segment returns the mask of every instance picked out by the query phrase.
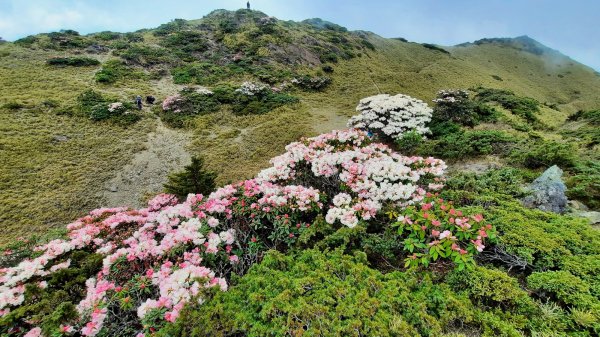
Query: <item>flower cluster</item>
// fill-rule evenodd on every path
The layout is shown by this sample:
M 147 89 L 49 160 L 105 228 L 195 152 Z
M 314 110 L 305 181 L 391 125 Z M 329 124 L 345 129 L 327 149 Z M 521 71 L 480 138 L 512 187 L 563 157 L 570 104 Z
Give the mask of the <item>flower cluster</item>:
M 115 103 L 110 103 L 108 106 L 108 111 L 112 113 L 123 113 L 126 111 L 126 107 L 120 102 L 113 102 Z
M 126 312 L 133 311 L 136 321 L 127 323 L 144 330 L 141 322 L 158 315 L 163 323 L 176 321 L 181 309 L 189 302 L 202 303 L 201 289 L 215 287 L 224 291 L 228 288 L 226 278 L 233 272 L 243 272 L 257 257 L 249 247 L 274 247 L 292 243 L 302 228 L 310 226 L 302 220 L 307 214 L 322 209 L 319 192 L 313 188 L 292 185 L 282 186 L 254 180 L 249 180 L 219 189 L 206 198 L 201 195 L 191 195 L 180 204 L 174 196 L 162 194 L 149 201 L 148 207 L 136 210 L 121 208 L 101 208 L 69 225 L 68 240 L 55 240 L 36 248 L 40 256 L 22 261 L 17 266 L 0 270 L 0 315 L 5 316 L 24 302 L 27 284 L 34 284 L 41 288 L 46 288 L 46 279 L 59 270 L 70 267 L 69 252 L 80 250 L 95 252 L 104 256 L 101 270 L 86 282 L 86 294 L 76 307 L 81 317 L 74 325 L 64 325 L 65 329 L 75 329 L 85 336 L 95 336 L 111 321 L 110 314 L 118 311 L 127 318 Z M 24 321 L 24 327 L 32 327 Z M 37 327 L 31 333 L 38 333 Z
M 437 190 L 443 187 L 441 178 L 446 167 L 444 162 L 435 158 L 407 157 L 394 152 L 388 147 L 379 143 L 371 143 L 368 138 L 366 132 L 354 129 L 337 131 L 289 144 L 286 148 L 286 153 L 271 160 L 273 166 L 259 173 L 259 179 L 279 184 L 294 183 L 311 186 L 328 186 L 333 180 L 335 188 L 321 191 L 334 198 L 333 203 L 328 210 L 326 219 L 330 224 L 338 220 L 348 227 L 355 227 L 361 219 L 368 220 L 376 215 L 384 205 L 408 205 L 421 201 L 429 190 Z M 339 186 L 345 186 L 347 190 L 340 194 Z
M 330 77 L 324 76 L 310 77 L 312 76 L 302 76 L 291 79 L 291 83 L 304 89 L 311 90 L 319 91 L 324 89 L 331 84 L 332 80 Z
M 373 142 L 365 130 L 349 129 L 320 135 L 289 144 L 285 153 L 271 160 L 272 166 L 260 172 L 256 178 L 225 186 L 207 196 L 191 194 L 181 203 L 173 195 L 161 194 L 149 201 L 147 207 L 136 210 L 124 208 L 100 208 L 67 226 L 69 238 L 55 240 L 37 248 L 34 255 L 15 266 L 0 270 L 0 319 L 15 312 L 27 300 L 31 286 L 53 291 L 52 276 L 78 264 L 75 254 L 84 252 L 95 256 L 98 266 L 81 279 L 80 284 L 87 278 L 84 290 L 68 300 L 75 304 L 79 317 L 54 323 L 52 335 L 73 334 L 89 336 L 118 334 L 124 323 L 142 337 L 177 319 L 185 305 L 203 305 L 205 291 L 226 291 L 232 274 L 243 275 L 269 248 L 284 251 L 297 244 L 300 236 L 323 215 L 328 223 L 351 228 L 381 216 L 382 210 L 393 209 L 399 212 L 391 215 L 407 250 L 412 254 L 407 260 L 407 265 L 427 264 L 441 257 L 451 259 L 464 268 L 495 234 L 491 226 L 484 225 L 481 215 L 466 216 L 442 200 L 432 199 L 433 193 L 442 188 L 445 163 L 439 159 L 400 155 L 384 144 Z M 360 103 L 378 111 L 388 111 L 395 118 L 421 109 L 420 119 L 425 120 L 426 104 L 400 95 L 393 99 L 404 101 L 402 109 L 389 108 L 382 100 L 371 98 Z M 43 321 L 19 319 L 10 322 L 31 336 L 39 336 L 49 328 Z M 182 96 L 171 96 L 163 104 L 163 109 L 174 109 Z M 264 90 L 260 85 L 248 84 L 244 90 L 252 95 Z
M 236 89 L 235 92 L 248 96 L 252 96 L 264 94 L 270 91 L 270 87 L 267 85 L 262 83 L 245 81 L 240 87 L 241 88 Z
M 441 90 L 436 94 L 436 98 L 432 101 L 437 104 L 452 104 L 457 102 L 461 102 L 469 99 L 469 93 L 465 90 L 461 90 L 459 89 L 455 90 L 449 89 Z
M 360 114 L 353 117 L 348 121 L 348 126 L 356 128 L 370 131 L 384 140 L 396 140 L 401 138 L 407 132 L 413 131 L 420 135 L 428 134 L 431 131 L 425 126 L 431 119 L 433 110 L 424 102 L 402 94 L 391 96 L 386 94 L 382 94 L 362 99 L 356 109 Z
M 183 101 L 183 97 L 179 94 L 178 94 L 166 97 L 162 104 L 162 107 L 163 111 L 171 111 L 176 113 L 181 112 L 181 108 L 179 106 Z
M 204 87 L 200 87 L 196 89 L 195 92 L 202 95 L 206 95 L 209 96 L 215 94 L 212 91 Z
M 392 225 L 398 227 L 398 234 L 404 238 L 404 249 L 412 254 L 406 259 L 406 266 L 428 265 L 440 259 L 444 259 L 452 261 L 458 266 L 459 270 L 472 267 L 475 263 L 473 256 L 484 249 L 486 241 L 494 242 L 496 238 L 495 229 L 489 224 L 485 224 L 482 214 L 466 215 L 460 210 L 455 209 L 451 203 L 429 194 L 421 204 L 407 207 L 401 214 L 393 211 L 389 213 L 390 217 L 395 218 L 396 222 Z

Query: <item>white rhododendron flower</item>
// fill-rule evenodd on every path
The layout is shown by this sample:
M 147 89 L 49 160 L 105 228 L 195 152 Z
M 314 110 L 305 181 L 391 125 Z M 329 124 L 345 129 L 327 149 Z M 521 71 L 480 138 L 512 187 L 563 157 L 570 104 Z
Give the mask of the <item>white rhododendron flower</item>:
M 424 102 L 406 95 L 399 94 L 394 96 L 386 94 L 382 94 L 362 99 L 356 109 L 360 114 L 352 117 L 348 122 L 348 126 L 354 128 L 367 130 L 383 138 L 400 139 L 407 132 L 414 131 L 420 135 L 424 135 L 430 133 L 429 129 L 426 125 L 431 119 L 433 110 Z

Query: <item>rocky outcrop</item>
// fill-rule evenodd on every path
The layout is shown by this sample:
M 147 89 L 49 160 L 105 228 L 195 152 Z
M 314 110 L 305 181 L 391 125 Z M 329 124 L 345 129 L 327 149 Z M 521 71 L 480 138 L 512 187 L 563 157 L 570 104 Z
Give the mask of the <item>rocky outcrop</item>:
M 567 198 L 565 194 L 567 189 L 565 184 L 561 179 L 563 172 L 556 164 L 548 169 L 529 186 L 528 190 L 530 194 L 522 200 L 523 204 L 527 207 L 532 208 L 536 208 L 545 211 L 563 214 L 567 209 Z

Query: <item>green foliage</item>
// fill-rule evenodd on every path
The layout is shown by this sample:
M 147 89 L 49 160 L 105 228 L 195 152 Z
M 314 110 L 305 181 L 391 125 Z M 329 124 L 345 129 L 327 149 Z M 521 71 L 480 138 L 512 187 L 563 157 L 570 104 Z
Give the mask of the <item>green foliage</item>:
M 555 165 L 557 165 L 563 168 L 570 168 L 574 166 L 576 162 L 576 151 L 573 144 L 554 141 L 546 141 L 542 139 L 535 139 L 537 140 L 523 142 L 512 151 L 510 157 L 528 168 L 534 169 L 539 168 L 546 168 Z
M 80 111 L 87 114 L 91 113 L 93 107 L 99 104 L 102 104 L 107 102 L 105 98 L 99 93 L 91 89 L 87 89 L 80 94 L 77 98 L 78 103 Z
M 176 56 L 180 59 L 186 62 L 193 62 L 198 60 L 200 54 L 208 49 L 209 45 L 205 33 L 199 31 L 187 30 L 182 30 L 170 34 L 164 37 L 160 44 L 164 47 L 170 49 L 172 54 Z
M 120 33 L 108 31 L 104 31 L 102 32 L 101 32 L 93 34 L 93 37 L 102 41 L 110 41 L 120 39 L 122 36 L 122 34 Z
M 134 107 L 129 103 L 122 103 L 116 108 L 111 108 L 108 106 L 112 103 L 119 103 L 103 96 L 99 93 L 91 89 L 88 89 L 80 94 L 77 99 L 78 103 L 78 107 L 77 107 L 79 114 L 88 117 L 94 121 L 108 121 L 119 126 L 126 127 L 135 123 L 141 119 L 141 116 L 135 113 L 130 112 Z
M 38 37 L 36 36 L 30 35 L 28 36 L 14 41 L 14 44 L 24 47 L 29 48 L 33 46 L 33 44 L 34 44 L 39 41 Z
M 566 180 L 567 188 L 568 186 L 567 194 L 569 198 L 580 200 L 585 204 L 594 209 L 600 209 L 600 163 L 597 161 L 585 161 L 587 162 L 578 163 L 572 170 L 572 175 Z
M 67 49 L 84 48 L 94 43 L 90 39 L 80 36 L 78 32 L 71 30 L 62 30 L 59 32 L 53 32 L 46 34 L 49 39 L 49 43 L 43 44 L 43 47 L 51 49 L 62 50 Z
M 476 99 L 485 103 L 494 102 L 499 104 L 506 109 L 510 110 L 514 114 L 524 119 L 528 122 L 537 125 L 540 123 L 536 115 L 540 111 L 539 107 L 540 103 L 534 99 L 527 97 L 522 97 L 515 95 L 511 90 L 493 89 L 480 87 L 473 90 L 477 91 Z
M 469 204 L 469 200 L 481 195 L 502 195 L 502 199 L 519 198 L 525 197 L 526 193 L 523 187 L 527 181 L 532 180 L 531 174 L 523 170 L 510 167 L 506 167 L 498 169 L 492 169 L 480 174 L 464 172 L 451 177 L 446 181 L 445 188 L 442 192 L 443 197 L 461 204 Z
M 15 111 L 16 110 L 22 109 L 26 107 L 23 103 L 12 101 L 13 102 L 8 102 L 2 105 L 2 108 Z
M 184 84 L 193 83 L 203 85 L 213 85 L 223 80 L 231 75 L 231 74 L 227 68 L 210 63 L 194 63 L 175 68 L 172 70 L 173 80 L 175 84 Z
M 500 307 L 506 310 L 514 311 L 518 311 L 524 314 L 533 315 L 539 314 L 534 301 L 528 295 L 528 293 L 521 288 L 517 279 L 510 276 L 505 272 L 500 270 L 479 266 L 470 270 L 462 271 L 455 270 L 450 273 L 447 278 L 448 283 L 455 291 L 462 292 L 478 304 L 489 307 Z
M 164 186 L 165 192 L 176 195 L 180 200 L 184 200 L 189 193 L 208 195 L 215 189 L 215 181 L 216 175 L 215 173 L 206 171 L 204 167 L 204 162 L 202 158 L 192 157 L 192 161 L 190 165 L 185 166 L 183 171 L 169 175 L 168 181 Z
M 599 304 L 597 299 L 594 300 L 590 293 L 589 285 L 579 278 L 566 271 L 555 271 L 535 272 L 526 278 L 528 287 L 539 292 L 539 296 L 547 298 L 555 297 L 554 299 L 559 301 L 567 305 L 572 305 L 584 307 L 588 307 L 595 302 Z
M 458 270 L 469 269 L 475 266 L 474 256 L 482 251 L 485 246 L 496 242 L 496 233 L 492 226 L 481 223 L 484 217 L 480 214 L 469 216 L 463 214 L 461 210 L 454 209 L 452 204 L 440 199 L 426 198 L 420 206 L 410 206 L 398 211 L 392 211 L 388 213 L 390 218 L 398 218 L 392 225 L 397 228 L 398 240 L 403 240 L 404 250 L 412 254 L 405 259 L 405 267 L 416 267 L 422 265 L 426 267 L 435 262 L 447 262 L 452 261 L 456 266 Z
M 295 78 L 292 82 L 301 88 L 306 90 L 317 91 L 322 91 L 328 87 L 332 82 L 331 78 L 325 76 L 317 77 L 312 77 L 308 75 L 304 75 Z
M 185 27 L 187 26 L 187 21 L 183 19 L 174 19 L 174 20 L 168 23 L 160 25 L 159 27 L 153 30 L 153 35 L 158 36 L 163 36 L 180 31 L 181 30 Z
M 84 57 L 57 57 L 55 58 L 51 58 L 46 61 L 47 64 L 53 66 L 71 66 L 76 67 L 93 66 L 101 64 L 98 60 L 92 58 Z
M 510 148 L 515 142 L 514 138 L 502 131 L 486 130 L 480 131 L 468 131 L 449 134 L 426 143 L 419 149 L 418 153 L 451 159 L 459 159 L 483 155 L 496 154 L 506 154 Z
M 431 127 L 435 130 L 434 135 L 438 136 L 442 128 L 439 124 L 444 125 L 448 123 L 453 123 L 462 125 L 472 127 L 482 122 L 489 122 L 496 121 L 498 117 L 498 112 L 493 108 L 480 102 L 469 99 L 469 93 L 464 90 L 443 90 L 438 92 L 435 101 L 436 105 L 432 115 Z
M 103 64 L 102 69 L 95 73 L 95 78 L 96 82 L 101 83 L 107 84 L 111 84 L 115 83 L 124 79 L 141 79 L 145 78 L 145 74 L 142 72 L 129 67 L 121 61 L 117 60 L 109 60 Z
M 588 148 L 591 148 L 596 145 L 600 144 L 600 128 L 597 127 L 600 125 L 600 110 L 584 111 L 580 110 L 574 114 L 569 116 L 567 120 L 570 121 L 586 122 L 575 130 L 564 130 L 560 133 L 577 141 L 583 141 Z
M 150 66 L 160 64 L 167 64 L 171 63 L 172 59 L 167 49 L 149 46 L 141 45 L 132 45 L 127 49 L 119 53 L 120 57 L 127 61 L 138 65 L 145 66 Z
M 241 94 L 238 94 L 235 101 L 232 106 L 233 112 L 238 115 L 263 114 L 285 105 L 294 104 L 299 102 L 298 98 L 289 94 L 269 92 L 265 94 L 249 96 Z
M 596 126 L 600 125 L 600 110 L 593 110 L 589 111 L 579 110 L 574 114 L 573 114 L 568 117 L 568 121 L 575 121 L 584 120 L 588 121 L 591 125 L 595 125 Z
M 338 251 L 323 253 L 317 250 L 307 250 L 288 257 L 272 250 L 260 264 L 254 265 L 248 274 L 239 280 L 238 284 L 227 292 L 219 293 L 201 306 L 189 307 L 182 313 L 182 317 L 176 324 L 159 331 L 158 336 L 228 336 L 240 334 L 252 336 L 280 335 L 333 336 L 358 336 L 362 335 L 385 336 L 439 336 L 457 322 L 472 322 L 472 315 L 468 306 L 445 285 L 434 285 L 429 277 L 421 278 L 415 274 L 394 272 L 386 275 L 367 267 L 364 254 L 359 253 L 354 256 L 343 255 Z
M 398 151 L 399 152 L 405 155 L 410 155 L 415 153 L 419 147 L 423 142 L 423 137 L 415 131 L 411 131 L 402 135 L 402 138 L 396 140 L 395 145 Z

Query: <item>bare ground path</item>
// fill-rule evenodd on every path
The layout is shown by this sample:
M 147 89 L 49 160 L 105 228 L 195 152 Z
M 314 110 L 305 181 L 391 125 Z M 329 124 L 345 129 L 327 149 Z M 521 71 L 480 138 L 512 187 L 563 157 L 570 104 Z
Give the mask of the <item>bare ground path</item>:
M 105 206 L 110 207 L 124 206 L 135 207 L 143 207 L 143 200 L 149 196 L 160 193 L 169 173 L 179 170 L 191 162 L 191 157 L 186 148 L 192 136 L 187 131 L 170 129 L 163 125 L 162 120 L 158 119 L 155 131 L 148 134 L 148 139 L 146 143 L 146 149 L 135 154 L 131 161 L 122 168 L 105 186 L 102 196 L 105 200 Z

